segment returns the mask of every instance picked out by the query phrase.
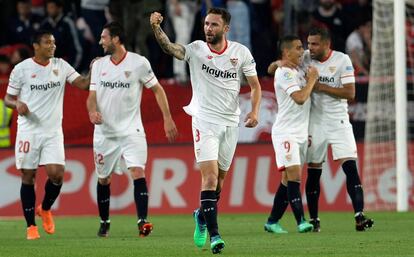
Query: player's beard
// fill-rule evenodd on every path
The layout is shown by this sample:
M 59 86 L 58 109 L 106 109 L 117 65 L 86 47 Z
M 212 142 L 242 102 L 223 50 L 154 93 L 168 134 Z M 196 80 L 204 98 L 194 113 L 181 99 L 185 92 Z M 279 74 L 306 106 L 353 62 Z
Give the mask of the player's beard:
M 114 53 L 115 51 L 115 46 L 112 44 L 111 44 L 106 47 L 106 51 L 105 49 L 104 52 L 106 55 L 110 55 Z
M 311 52 L 311 58 L 315 60 L 320 61 L 323 59 L 324 55 L 323 51 L 322 53 L 318 53 L 314 52 L 313 55 Z
M 225 33 L 222 32 L 218 33 L 209 40 L 208 39 L 206 34 L 206 42 L 210 44 L 214 45 L 218 43 L 223 39 L 223 34 Z

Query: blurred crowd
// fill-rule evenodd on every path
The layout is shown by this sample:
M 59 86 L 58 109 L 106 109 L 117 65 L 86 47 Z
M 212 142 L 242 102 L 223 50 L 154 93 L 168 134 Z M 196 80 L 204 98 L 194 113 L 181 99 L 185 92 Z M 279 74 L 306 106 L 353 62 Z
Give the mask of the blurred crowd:
M 99 45 L 100 35 L 103 25 L 114 20 L 121 22 L 126 30 L 128 50 L 136 52 L 147 57 L 159 78 L 168 78 L 184 84 L 189 80 L 186 62 L 176 61 L 162 52 L 154 38 L 149 23 L 149 15 L 156 10 L 164 15 L 163 29 L 174 43 L 186 44 L 197 39 L 204 39 L 203 30 L 203 20 L 209 7 L 226 7 L 232 15 L 231 28 L 227 39 L 237 41 L 249 47 L 256 59 L 258 76 L 266 76 L 267 65 L 277 58 L 277 42 L 280 37 L 287 34 L 296 34 L 306 43 L 307 32 L 311 26 L 326 26 L 331 32 L 333 40 L 331 48 L 349 54 L 359 75 L 368 75 L 371 47 L 372 5 L 371 0 L 197 0 L 38 0 L 0 0 L 0 26 L 3 30 L 0 34 L 0 84 L 7 84 L 9 73 L 15 64 L 32 55 L 31 38 L 34 32 L 39 29 L 51 30 L 55 36 L 57 48 L 55 56 L 65 59 L 80 72 L 88 70 L 90 61 L 96 56 L 100 56 L 104 53 Z

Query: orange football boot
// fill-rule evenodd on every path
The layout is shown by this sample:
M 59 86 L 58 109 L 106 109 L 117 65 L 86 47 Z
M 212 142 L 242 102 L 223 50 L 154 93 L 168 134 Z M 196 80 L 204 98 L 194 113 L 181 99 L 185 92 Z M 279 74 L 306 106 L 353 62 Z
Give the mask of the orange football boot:
M 55 225 L 53 219 L 52 214 L 50 210 L 47 211 L 43 210 L 41 205 L 39 205 L 36 209 L 36 214 L 42 218 L 42 225 L 46 233 L 50 234 L 54 234 L 55 230 Z
M 27 228 L 27 238 L 28 240 L 32 240 L 39 239 L 40 237 L 37 226 L 33 225 L 32 225 L 28 227 Z

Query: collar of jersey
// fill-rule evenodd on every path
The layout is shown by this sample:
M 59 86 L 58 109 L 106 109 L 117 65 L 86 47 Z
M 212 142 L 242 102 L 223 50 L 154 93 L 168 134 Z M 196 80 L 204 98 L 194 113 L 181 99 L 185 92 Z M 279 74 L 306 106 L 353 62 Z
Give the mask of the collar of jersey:
M 328 54 L 327 57 L 321 60 L 320 63 L 322 63 L 328 60 L 331 56 L 333 52 L 333 51 L 334 50 L 330 49 Z
M 126 51 L 124 55 L 122 57 L 118 62 L 115 62 L 112 58 L 111 56 L 110 58 L 111 62 L 115 65 L 117 66 L 118 65 L 124 60 L 126 56 L 128 51 Z
M 218 52 L 219 51 L 216 51 L 209 46 L 211 45 L 207 43 L 208 46 L 211 52 L 216 54 L 220 55 L 224 53 L 228 46 L 228 42 L 229 41 L 225 40 L 225 46 L 222 51 Z
M 37 61 L 36 61 L 34 57 L 32 57 L 33 62 L 34 62 L 39 65 L 45 67 L 50 63 L 50 58 L 46 64 L 43 64 Z

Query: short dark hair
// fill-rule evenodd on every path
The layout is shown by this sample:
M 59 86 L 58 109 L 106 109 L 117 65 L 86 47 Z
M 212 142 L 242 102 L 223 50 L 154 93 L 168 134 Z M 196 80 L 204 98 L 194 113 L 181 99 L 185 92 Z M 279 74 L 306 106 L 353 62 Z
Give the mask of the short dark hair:
M 110 35 L 112 38 L 116 36 L 118 36 L 121 44 L 124 44 L 126 36 L 124 30 L 122 26 L 119 22 L 115 21 L 112 21 L 114 22 L 107 23 L 103 28 L 108 30 Z
M 50 3 L 54 3 L 55 5 L 59 7 L 63 7 L 64 5 L 63 1 L 61 0 L 46 0 L 46 5 Z
M 229 25 L 231 20 L 231 15 L 227 10 L 223 8 L 219 8 L 213 7 L 208 10 L 207 14 L 214 14 L 221 15 L 221 16 L 223 20 L 226 25 Z
M 331 40 L 331 36 L 329 32 L 326 28 L 319 27 L 315 27 L 310 30 L 308 35 L 311 36 L 317 36 L 319 35 L 322 41 L 329 41 Z
M 17 0 L 16 3 L 17 4 L 18 3 L 31 4 L 31 1 L 29 0 Z
M 43 30 L 39 30 L 35 32 L 32 38 L 32 44 L 36 43 L 39 44 L 41 40 L 41 38 L 45 35 L 53 35 L 53 33 L 49 30 L 45 30 L 41 29 Z
M 298 36 L 294 35 L 287 35 L 285 36 L 279 40 L 278 49 L 279 53 L 279 57 L 282 57 L 282 54 L 284 49 L 288 49 L 292 48 L 292 42 L 301 39 Z

